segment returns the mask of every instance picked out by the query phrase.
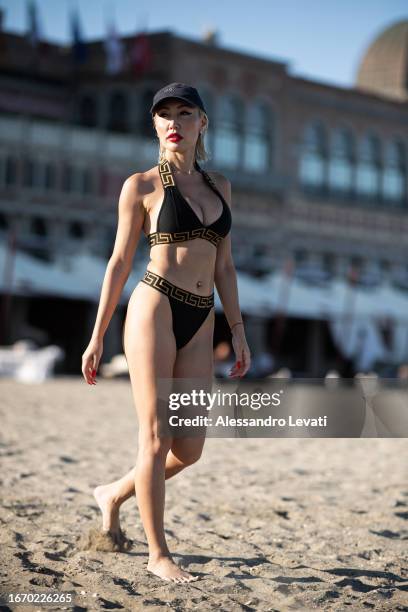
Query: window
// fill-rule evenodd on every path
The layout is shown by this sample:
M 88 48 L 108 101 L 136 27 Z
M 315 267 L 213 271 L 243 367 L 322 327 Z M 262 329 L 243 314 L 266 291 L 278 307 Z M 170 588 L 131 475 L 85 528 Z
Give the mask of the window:
M 208 129 L 204 137 L 206 145 L 208 144 L 210 150 L 213 146 L 215 128 L 214 124 L 215 120 L 214 113 L 214 98 L 212 93 L 208 87 L 204 85 L 199 85 L 198 90 L 203 101 L 205 107 L 209 122 Z M 208 150 L 208 147 L 205 148 Z
M 89 168 L 84 168 L 82 171 L 82 192 L 85 194 L 89 194 L 93 192 L 94 186 L 94 182 L 93 173 L 91 169 Z
M 296 266 L 301 265 L 308 261 L 308 254 L 307 250 L 303 249 L 296 249 L 294 252 L 294 259 Z
M 330 150 L 328 174 L 329 189 L 335 192 L 346 193 L 351 193 L 353 182 L 353 148 L 354 146 L 352 137 L 349 131 L 343 128 L 338 128 L 333 131 L 330 146 Z
M 214 144 L 215 153 L 214 157 L 217 164 L 230 168 L 235 168 L 239 167 L 241 138 L 243 126 L 242 127 L 243 110 L 241 101 L 235 96 L 230 95 L 226 95 L 219 98 L 216 114 L 216 120 Z
M 328 274 L 332 275 L 335 273 L 336 269 L 336 258 L 334 254 L 335 253 L 325 252 L 327 253 L 323 253 L 323 268 Z
M 247 128 L 245 133 L 244 148 L 244 165 L 246 170 L 257 172 L 262 172 L 266 171 L 270 164 L 270 159 L 269 155 L 270 149 L 272 127 L 270 113 L 266 105 L 261 102 L 257 102 L 251 104 L 248 110 L 246 121 Z
M 37 236 L 44 237 L 48 236 L 48 232 L 46 224 L 43 218 L 39 217 L 34 217 L 31 221 L 31 232 Z
M 80 239 L 84 237 L 85 233 L 83 225 L 79 222 L 78 221 L 74 221 L 69 224 L 68 229 L 69 236 L 75 239 Z
M 387 143 L 385 150 L 382 183 L 382 193 L 385 200 L 397 203 L 402 201 L 406 196 L 406 183 L 407 179 L 406 166 L 406 151 L 403 143 L 396 141 Z
M 31 159 L 27 158 L 26 157 L 23 161 L 23 186 L 26 187 L 32 187 L 34 184 L 34 173 L 35 169 L 34 167 L 34 163 Z
M 372 135 L 364 137 L 359 143 L 357 164 L 356 169 L 356 188 L 358 195 L 370 199 L 372 199 L 379 196 L 380 174 L 380 144 L 378 138 Z
M 0 213 L 0 230 L 7 230 L 9 226 L 8 220 L 5 214 L 1 212 Z
M 143 91 L 140 102 L 138 123 L 139 129 L 141 135 L 150 139 L 157 136 L 154 129 L 152 122 L 152 117 L 150 111 L 154 95 L 157 91 L 149 88 Z
M 83 126 L 91 127 L 95 127 L 97 124 L 97 104 L 95 98 L 89 95 L 87 95 L 82 97 L 79 107 L 79 124 Z
M 56 185 L 56 170 L 55 165 L 49 162 L 45 164 L 44 175 L 44 180 L 45 188 L 48 189 L 54 189 Z
M 112 131 L 121 132 L 126 132 L 128 129 L 128 108 L 127 100 L 124 94 L 120 92 L 115 92 L 110 96 L 108 114 L 108 129 Z
M 17 162 L 15 158 L 9 156 L 6 158 L 5 173 L 5 182 L 6 186 L 16 185 L 17 179 Z
M 315 122 L 306 126 L 303 138 L 300 162 L 300 181 L 303 186 L 318 189 L 322 188 L 325 184 L 326 164 L 326 135 L 324 126 L 319 122 Z
M 63 168 L 62 177 L 62 190 L 65 192 L 72 192 L 73 190 L 73 169 L 71 165 L 69 164 L 65 164 Z

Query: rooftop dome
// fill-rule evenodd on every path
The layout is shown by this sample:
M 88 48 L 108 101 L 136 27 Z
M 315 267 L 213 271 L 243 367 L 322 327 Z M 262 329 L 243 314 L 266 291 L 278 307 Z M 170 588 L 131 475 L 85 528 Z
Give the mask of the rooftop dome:
M 379 94 L 402 101 L 408 99 L 408 19 L 393 24 L 381 32 L 374 40 L 365 53 L 359 65 L 355 86 L 359 89 Z

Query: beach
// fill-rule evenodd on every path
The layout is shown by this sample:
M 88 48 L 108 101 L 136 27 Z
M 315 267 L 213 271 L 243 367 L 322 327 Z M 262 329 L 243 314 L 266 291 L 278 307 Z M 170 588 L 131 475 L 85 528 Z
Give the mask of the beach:
M 184 585 L 165 582 L 146 572 L 148 549 L 134 496 L 121 507 L 121 526 L 134 544 L 129 552 L 107 552 L 84 548 L 89 531 L 101 527 L 100 513 L 92 493 L 95 486 L 117 480 L 135 464 L 137 453 L 137 420 L 129 380 L 98 379 L 97 386 L 89 386 L 79 377 L 56 377 L 40 385 L 19 383 L 6 379 L 0 380 L 1 454 L 0 513 L 1 536 L 0 591 L 27 593 L 54 591 L 75 593 L 74 604 L 9 606 L 1 609 L 92 610 L 224 610 L 231 611 L 342 610 L 408 611 L 408 439 L 398 438 L 319 438 L 207 439 L 201 460 L 166 482 L 165 530 L 169 546 L 177 562 L 200 579 Z

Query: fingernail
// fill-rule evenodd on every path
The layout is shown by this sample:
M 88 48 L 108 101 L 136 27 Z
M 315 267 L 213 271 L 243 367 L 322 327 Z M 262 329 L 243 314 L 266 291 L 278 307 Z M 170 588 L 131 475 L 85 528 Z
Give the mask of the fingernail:
M 241 362 L 239 360 L 237 363 L 238 368 L 239 367 L 241 366 Z
M 92 375 L 95 376 L 96 374 L 96 370 L 94 370 L 96 369 L 92 370 Z

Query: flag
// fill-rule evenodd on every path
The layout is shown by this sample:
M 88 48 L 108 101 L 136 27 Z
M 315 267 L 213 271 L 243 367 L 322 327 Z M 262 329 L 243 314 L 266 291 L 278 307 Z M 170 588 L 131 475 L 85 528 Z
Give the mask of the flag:
M 4 9 L 0 7 L 0 56 L 6 57 L 8 51 L 7 46 L 7 41 L 4 29 Z
M 113 21 L 111 21 L 107 28 L 107 33 L 104 45 L 106 56 L 106 72 L 109 74 L 116 74 L 122 72 L 124 61 L 124 52 L 123 43 L 120 37 L 117 33 Z
M 37 66 L 38 61 L 44 60 L 49 55 L 50 49 L 49 43 L 44 40 L 43 30 L 40 21 L 35 0 L 28 0 L 26 5 L 27 11 L 27 19 L 28 25 L 26 35 L 27 42 L 29 43 L 32 48 L 32 53 L 26 54 L 28 55 L 27 60 L 32 69 Z
M 77 11 L 71 11 L 71 29 L 72 45 L 71 47 L 73 60 L 75 64 L 79 64 L 84 63 L 87 59 L 88 54 L 88 50 L 86 44 L 83 40 L 80 22 L 79 15 Z
M 37 7 L 34 0 L 28 0 L 26 7 L 27 7 L 27 19 L 28 23 L 27 38 L 33 48 L 36 48 L 38 44 L 40 36 L 39 29 L 39 25 L 37 11 Z
M 151 66 L 151 51 L 149 37 L 144 31 L 137 33 L 132 43 L 130 53 L 130 68 L 134 75 L 139 76 L 143 75 Z

